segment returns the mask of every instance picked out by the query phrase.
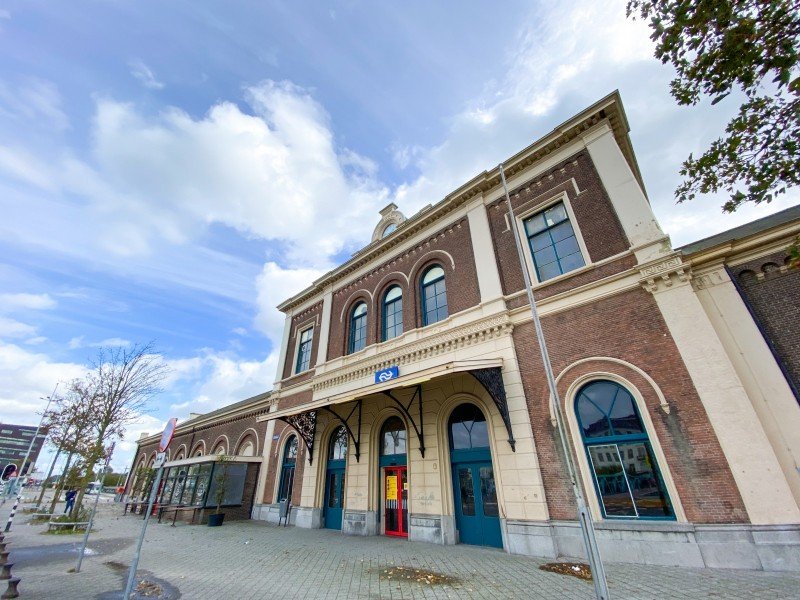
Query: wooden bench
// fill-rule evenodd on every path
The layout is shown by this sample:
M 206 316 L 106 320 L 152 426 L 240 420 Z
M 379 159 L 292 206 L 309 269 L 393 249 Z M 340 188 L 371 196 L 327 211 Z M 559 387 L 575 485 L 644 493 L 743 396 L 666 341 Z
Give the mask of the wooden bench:
M 158 522 L 160 523 L 164 514 L 170 512 L 174 512 L 172 526 L 174 526 L 179 512 L 192 511 L 192 516 L 189 524 L 194 524 L 195 519 L 198 511 L 202 510 L 202 506 L 169 505 L 168 505 L 159 507 L 158 512 Z
M 83 526 L 84 528 L 88 526 L 90 522 L 60 522 L 52 521 L 48 523 L 48 531 L 58 530 L 63 529 L 71 528 L 74 532 L 78 526 Z

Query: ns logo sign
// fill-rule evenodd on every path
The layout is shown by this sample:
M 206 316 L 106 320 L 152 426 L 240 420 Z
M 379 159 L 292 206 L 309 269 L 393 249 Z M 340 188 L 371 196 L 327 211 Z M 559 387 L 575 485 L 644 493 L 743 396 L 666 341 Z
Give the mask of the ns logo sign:
M 393 366 L 386 369 L 380 370 L 375 372 L 374 383 L 383 383 L 395 379 L 399 376 L 399 367 Z

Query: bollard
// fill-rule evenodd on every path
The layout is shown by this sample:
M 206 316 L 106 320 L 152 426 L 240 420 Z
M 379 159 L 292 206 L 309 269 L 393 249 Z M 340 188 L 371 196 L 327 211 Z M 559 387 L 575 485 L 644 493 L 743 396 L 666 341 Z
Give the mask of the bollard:
M 0 567 L 2 569 L 2 573 L 0 573 L 0 580 L 8 580 L 12 578 L 11 569 L 14 563 L 8 562 L 4 564 Z
M 3 600 L 17 598 L 19 597 L 19 593 L 17 589 L 18 584 L 22 580 L 18 577 L 13 577 L 8 580 L 8 586 L 6 591 L 0 597 Z

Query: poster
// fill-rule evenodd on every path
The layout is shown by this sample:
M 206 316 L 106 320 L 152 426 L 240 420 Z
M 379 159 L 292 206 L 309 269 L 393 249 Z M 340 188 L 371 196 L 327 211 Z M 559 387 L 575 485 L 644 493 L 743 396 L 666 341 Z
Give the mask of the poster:
M 397 476 L 386 476 L 386 500 L 398 500 L 398 493 Z

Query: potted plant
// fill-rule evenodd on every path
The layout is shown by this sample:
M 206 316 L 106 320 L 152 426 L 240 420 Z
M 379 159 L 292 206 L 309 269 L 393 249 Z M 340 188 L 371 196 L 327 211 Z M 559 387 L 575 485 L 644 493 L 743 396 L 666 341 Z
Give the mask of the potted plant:
M 221 506 L 226 496 L 229 478 L 227 466 L 226 462 L 230 462 L 231 458 L 220 454 L 217 459 L 214 471 L 214 480 L 215 486 L 213 499 L 216 505 L 216 512 L 209 515 L 208 526 L 213 527 L 222 525 L 225 515 L 221 511 Z

